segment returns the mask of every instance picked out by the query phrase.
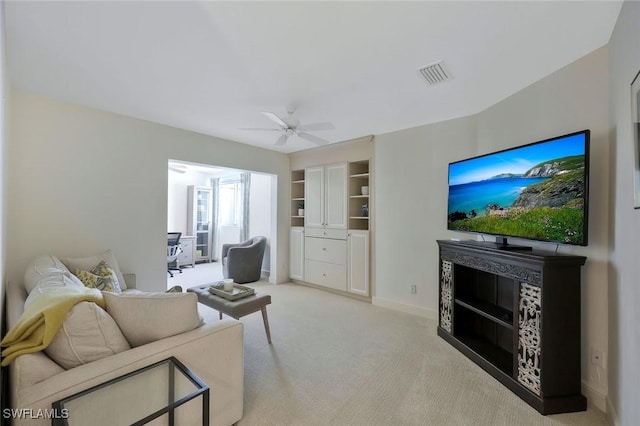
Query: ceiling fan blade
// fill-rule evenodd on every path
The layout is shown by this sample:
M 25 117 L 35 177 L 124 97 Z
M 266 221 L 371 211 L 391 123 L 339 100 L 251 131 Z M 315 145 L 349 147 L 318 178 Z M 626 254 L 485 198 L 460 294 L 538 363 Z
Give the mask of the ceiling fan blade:
M 280 146 L 284 145 L 287 141 L 289 136 L 288 135 L 287 133 L 283 133 L 278 139 L 275 144 L 276 146 Z
M 262 112 L 262 114 L 280 126 L 284 127 L 282 128 L 286 128 L 288 127 L 286 123 L 279 117 L 275 114 L 270 112 Z
M 323 139 L 307 133 L 303 132 L 296 132 L 299 137 L 318 145 L 330 144 L 330 141 Z
M 272 131 L 281 132 L 282 130 L 283 129 L 265 128 L 240 128 L 238 130 L 258 131 Z
M 304 131 L 315 131 L 334 130 L 335 126 L 331 123 L 327 122 L 323 122 L 319 123 L 310 123 L 298 126 L 298 129 Z

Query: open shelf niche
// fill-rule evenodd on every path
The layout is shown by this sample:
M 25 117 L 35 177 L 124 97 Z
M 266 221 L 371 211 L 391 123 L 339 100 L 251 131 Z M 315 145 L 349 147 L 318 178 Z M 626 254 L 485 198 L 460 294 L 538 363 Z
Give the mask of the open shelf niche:
M 304 215 L 300 215 L 299 210 L 301 205 L 304 209 L 305 191 L 305 172 L 303 168 L 302 170 L 291 170 L 291 226 L 298 227 L 304 226 Z
M 349 163 L 349 224 L 347 228 L 357 230 L 369 230 L 369 219 L 371 215 L 370 193 L 371 195 L 370 179 L 369 160 L 363 160 Z M 368 191 L 363 191 L 363 187 L 368 188 Z M 363 208 L 366 204 L 366 210 Z

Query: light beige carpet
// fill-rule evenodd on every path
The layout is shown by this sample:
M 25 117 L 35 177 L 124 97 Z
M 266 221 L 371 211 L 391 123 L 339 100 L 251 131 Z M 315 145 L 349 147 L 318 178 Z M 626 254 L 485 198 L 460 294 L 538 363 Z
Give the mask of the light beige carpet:
M 604 413 L 590 406 L 587 412 L 543 416 L 436 335 L 436 321 L 385 309 L 345 297 L 295 284 L 257 284 L 256 290 L 273 295 L 268 310 L 273 345 L 267 343 L 260 312 L 241 318 L 245 326 L 245 384 L 244 416 L 238 426 L 267 425 L 605 425 Z M 217 312 L 204 308 L 207 315 L 217 316 Z

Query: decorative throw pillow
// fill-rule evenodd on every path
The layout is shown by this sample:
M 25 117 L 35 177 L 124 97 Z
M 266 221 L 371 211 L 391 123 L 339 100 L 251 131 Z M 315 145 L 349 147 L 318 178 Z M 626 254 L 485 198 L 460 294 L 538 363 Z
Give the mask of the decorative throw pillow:
M 105 252 L 92 256 L 81 258 L 65 258 L 61 259 L 62 263 L 70 270 L 74 271 L 77 269 L 88 271 L 92 269 L 102 261 L 105 261 L 108 267 L 112 269 L 115 275 L 115 292 L 119 292 L 127 288 L 124 279 L 120 270 L 116 259 L 111 250 L 104 251 Z
M 106 261 L 102 260 L 89 272 L 102 277 L 109 277 L 114 276 L 115 280 L 117 280 L 117 276 L 115 276 L 115 272 L 108 265 Z
M 182 293 L 183 290 L 181 286 L 173 286 L 166 291 L 168 293 Z
M 27 266 L 24 276 L 23 284 L 28 293 L 31 293 L 34 289 L 38 289 L 41 293 L 47 287 L 57 287 L 69 285 L 76 285 L 81 284 L 77 279 L 67 268 L 61 261 L 54 256 L 50 255 L 41 255 L 32 259 Z
M 91 302 L 82 302 L 75 305 L 69 312 L 61 328 L 45 350 L 46 354 L 63 368 L 69 369 L 130 349 L 130 345 L 111 316 L 99 306 Z
M 43 293 L 52 289 L 69 286 L 84 287 L 82 282 L 66 268 L 66 266 L 55 257 L 50 255 L 42 255 L 34 258 L 29 264 L 26 269 L 23 282 L 25 288 L 29 294 L 25 302 L 25 309 L 31 304 L 34 298 Z
M 157 340 L 189 331 L 203 325 L 197 309 L 197 296 L 193 293 L 150 293 L 142 292 L 136 293 L 124 292 L 122 293 L 104 293 L 107 311 L 113 318 L 132 347 L 136 347 Z
M 86 271 L 78 269 L 77 268 L 74 272 L 78 278 L 86 287 L 99 289 L 100 291 L 116 292 L 114 280 L 111 275 L 106 276 L 102 276 L 94 273 L 94 270 L 90 271 Z

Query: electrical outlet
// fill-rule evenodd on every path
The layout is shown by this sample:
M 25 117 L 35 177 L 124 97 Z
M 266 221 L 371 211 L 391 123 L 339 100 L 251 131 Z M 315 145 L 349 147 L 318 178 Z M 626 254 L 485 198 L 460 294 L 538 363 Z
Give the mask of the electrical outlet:
M 603 351 L 600 350 L 595 348 L 592 348 L 591 353 L 591 363 L 595 366 L 602 368 L 604 368 L 604 355 Z
M 417 292 L 417 286 L 415 284 L 411 284 L 410 290 L 411 288 L 411 294 L 416 294 Z

